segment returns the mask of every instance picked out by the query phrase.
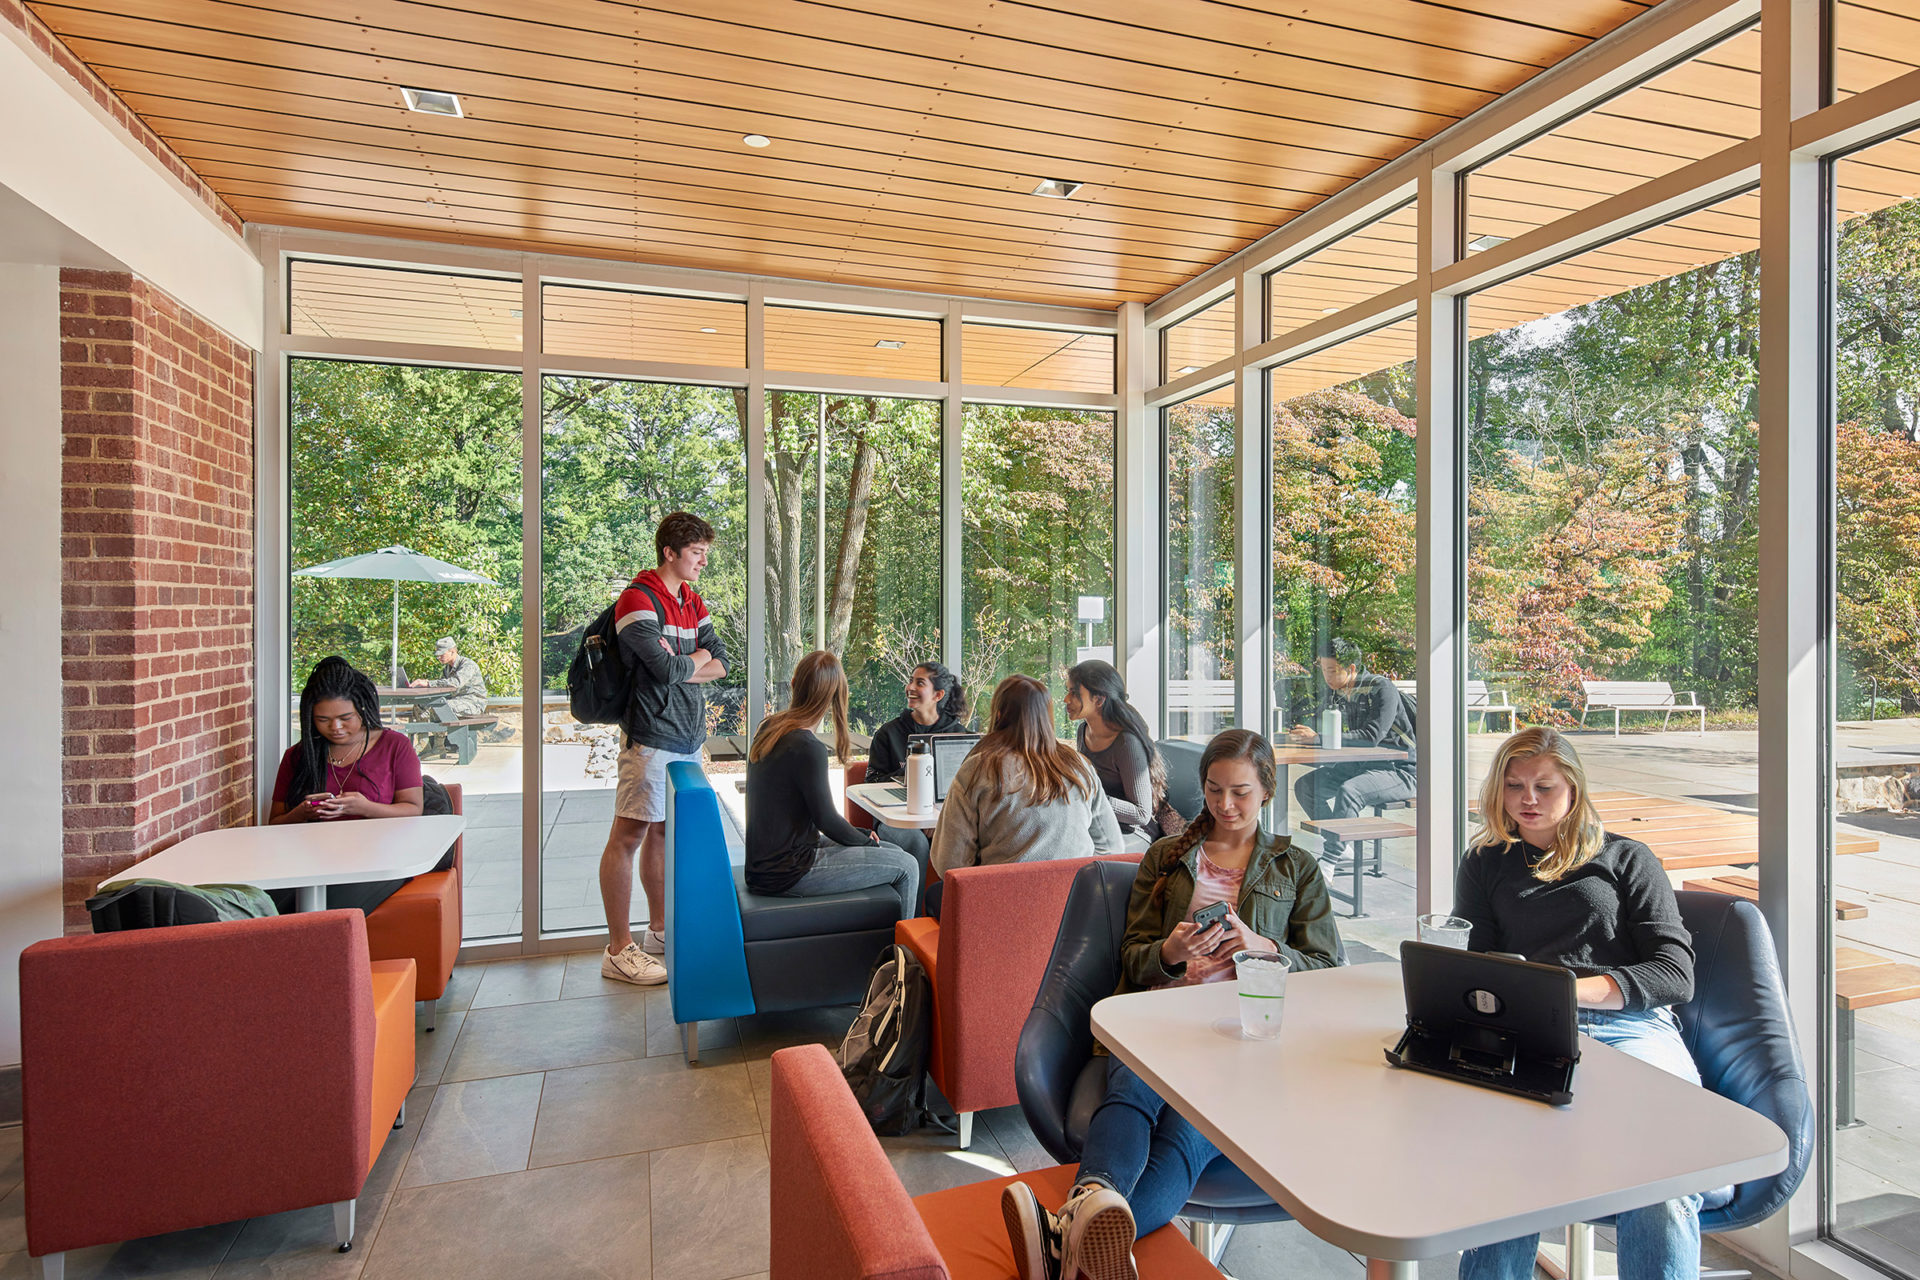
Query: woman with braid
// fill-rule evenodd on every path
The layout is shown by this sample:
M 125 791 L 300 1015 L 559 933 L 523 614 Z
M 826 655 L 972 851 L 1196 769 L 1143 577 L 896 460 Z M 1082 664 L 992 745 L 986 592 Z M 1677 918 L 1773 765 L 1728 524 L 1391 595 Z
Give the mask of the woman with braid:
M 371 679 L 336 655 L 318 662 L 303 688 L 300 703 L 301 738 L 284 754 L 277 774 L 269 820 L 270 825 L 421 815 L 424 795 L 421 764 L 407 734 L 382 728 L 377 693 Z M 354 908 L 371 911 L 407 882 L 400 880 L 328 886 L 328 909 Z M 282 890 L 285 911 L 291 905 L 291 892 Z
M 1341 950 L 1324 878 L 1313 855 L 1259 828 L 1261 810 L 1274 794 L 1277 772 L 1269 743 L 1249 730 L 1230 730 L 1213 737 L 1199 763 L 1206 808 L 1182 835 L 1159 840 L 1144 855 L 1133 887 L 1121 949 L 1122 978 L 1117 992 L 1233 979 L 1236 950 L 1272 951 L 1285 955 L 1294 971 L 1339 965 Z M 1003 1191 L 1002 1206 L 1021 1280 L 1137 1280 L 1131 1245 L 1172 1220 L 1220 1151 L 1117 1058 L 1109 1057 L 1105 1096 L 1089 1123 L 1075 1184 L 1058 1215 L 1045 1212 L 1026 1183 L 1016 1181 Z M 1194 923 L 1195 911 L 1221 901 L 1230 905 L 1225 919 L 1201 929 Z

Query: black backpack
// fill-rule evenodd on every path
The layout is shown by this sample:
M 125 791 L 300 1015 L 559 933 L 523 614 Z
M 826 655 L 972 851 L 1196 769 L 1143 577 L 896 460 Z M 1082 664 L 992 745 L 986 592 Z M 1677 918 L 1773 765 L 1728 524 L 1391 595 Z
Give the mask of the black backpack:
M 587 626 L 579 648 L 568 669 L 567 684 L 571 714 L 581 724 L 623 724 L 633 702 L 633 688 L 641 672 L 628 666 L 619 648 L 616 627 L 617 600 Z M 664 619 L 664 610 L 654 593 L 636 582 L 632 584 L 647 594 Z
M 881 953 L 874 964 L 861 1008 L 836 1055 L 841 1070 L 876 1135 L 903 1136 L 930 1122 L 951 1132 L 955 1124 L 928 1105 L 927 1061 L 931 1037 L 932 992 L 922 965 L 904 946 L 894 944 Z

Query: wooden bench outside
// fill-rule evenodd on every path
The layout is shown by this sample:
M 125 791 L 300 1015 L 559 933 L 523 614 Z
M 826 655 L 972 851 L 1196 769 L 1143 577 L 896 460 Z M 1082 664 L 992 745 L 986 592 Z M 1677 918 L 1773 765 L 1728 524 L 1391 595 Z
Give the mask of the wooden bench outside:
M 1920 967 L 1895 962 L 1877 954 L 1850 947 L 1835 948 L 1835 986 L 1838 1011 L 1836 1045 L 1836 1127 L 1847 1128 L 1861 1124 L 1855 1114 L 1855 1011 L 1920 998 Z
M 1237 710 L 1234 681 L 1230 680 L 1168 680 L 1166 684 L 1166 709 L 1170 715 L 1177 711 L 1192 713 L 1217 713 L 1232 716 Z
M 1667 681 L 1594 681 L 1582 680 L 1584 706 L 1581 712 L 1580 725 L 1584 728 L 1589 710 L 1612 711 L 1614 736 L 1619 736 L 1620 716 L 1623 711 L 1638 711 L 1663 714 L 1663 730 L 1667 727 L 1674 712 L 1697 713 L 1700 717 L 1700 733 L 1705 731 L 1705 707 L 1697 703 L 1695 691 L 1681 691 L 1677 694 Z M 1687 698 L 1685 703 L 1678 701 L 1681 696 Z
M 1743 873 L 1684 881 L 1683 887 L 1688 890 L 1720 893 L 1745 899 L 1752 902 L 1758 903 L 1758 881 L 1755 875 Z M 1835 919 L 1848 920 L 1865 918 L 1870 910 L 1864 905 L 1842 900 L 1835 900 Z
M 405 732 L 415 739 L 444 734 L 448 747 L 455 752 L 457 765 L 469 765 L 477 755 L 480 731 L 498 723 L 497 716 L 479 716 L 444 720 L 412 720 L 391 722 L 385 726 Z
M 1301 821 L 1302 830 L 1332 837 L 1351 847 L 1351 856 L 1330 863 L 1329 876 L 1351 874 L 1351 891 L 1340 890 L 1329 878 L 1328 887 L 1330 895 L 1351 908 L 1351 919 L 1365 917 L 1363 875 L 1384 876 L 1383 840 L 1417 836 L 1417 826 L 1376 815 Z M 1373 842 L 1370 855 L 1364 847 L 1367 841 Z

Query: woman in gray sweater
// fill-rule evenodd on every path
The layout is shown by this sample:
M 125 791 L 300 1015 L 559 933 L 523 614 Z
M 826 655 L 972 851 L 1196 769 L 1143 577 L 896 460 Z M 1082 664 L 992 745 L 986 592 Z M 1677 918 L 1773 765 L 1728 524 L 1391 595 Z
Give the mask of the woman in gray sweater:
M 932 840 L 931 864 L 942 875 L 955 867 L 1080 857 L 1121 851 L 1122 838 L 1112 807 L 1091 765 L 1080 753 L 1053 737 L 1053 707 L 1044 685 L 1029 676 L 1013 675 L 1002 681 L 992 697 L 988 733 L 966 758 L 950 784 Z M 941 885 L 935 884 L 926 893 L 927 913 L 938 918 Z

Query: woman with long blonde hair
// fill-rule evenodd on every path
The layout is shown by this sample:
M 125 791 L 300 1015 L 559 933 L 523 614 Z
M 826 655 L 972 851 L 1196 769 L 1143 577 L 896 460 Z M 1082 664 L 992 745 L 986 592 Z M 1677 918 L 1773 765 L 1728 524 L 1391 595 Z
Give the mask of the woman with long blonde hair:
M 988 732 L 961 765 L 950 784 L 931 845 L 931 865 L 942 874 L 956 867 L 1077 857 L 1119 852 L 1123 839 L 1110 802 L 1091 763 L 1078 750 L 1054 737 L 1053 705 L 1043 683 L 1025 675 L 1011 675 L 1000 682 L 991 701 Z M 938 885 L 928 891 L 928 912 L 938 918 Z
M 834 754 L 844 762 L 851 749 L 848 721 L 848 686 L 839 658 L 827 650 L 806 654 L 793 669 L 789 707 L 765 718 L 748 752 L 745 878 L 752 892 L 779 896 L 814 896 L 888 884 L 899 897 L 901 918 L 913 917 L 920 887 L 920 868 L 910 853 L 848 823 L 835 802 L 829 785 L 827 749 L 813 731 L 830 718 L 834 727 Z
M 1694 953 L 1665 872 L 1647 845 L 1606 831 L 1591 800 L 1588 778 L 1570 741 L 1553 728 L 1536 727 L 1514 734 L 1503 743 L 1490 768 L 1479 802 L 1482 823 L 1456 873 L 1455 912 L 1471 923 L 1470 950 L 1518 953 L 1533 962 L 1563 966 L 1575 974 L 1580 1028 L 1595 1039 L 1697 1084 L 1699 1077 L 1671 1007 L 1692 999 Z M 1615 1218 L 1622 1280 L 1676 1280 L 1697 1275 L 1699 1263 L 1698 1195 L 1621 1213 Z M 1461 1280 L 1530 1280 L 1538 1234 L 1467 1251 L 1460 1264 Z

